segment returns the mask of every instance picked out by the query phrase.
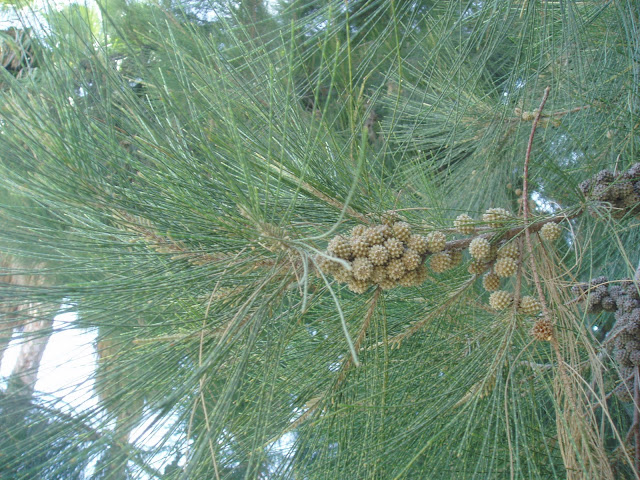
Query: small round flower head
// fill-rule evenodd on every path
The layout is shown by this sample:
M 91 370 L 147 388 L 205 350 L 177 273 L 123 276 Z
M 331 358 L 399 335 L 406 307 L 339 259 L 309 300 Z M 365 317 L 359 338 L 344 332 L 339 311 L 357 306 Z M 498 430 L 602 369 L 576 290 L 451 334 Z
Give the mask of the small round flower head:
M 473 275 L 478 275 L 483 273 L 487 270 L 487 266 L 485 262 L 478 260 L 472 260 L 468 267 L 468 272 Z
M 333 274 L 341 268 L 341 265 L 337 262 L 335 262 L 328 258 L 319 254 L 316 258 L 316 263 L 318 268 L 325 274 Z
M 418 253 L 411 249 L 406 249 L 402 258 L 403 262 L 407 270 L 415 270 L 421 262 L 421 258 Z
M 498 290 L 493 292 L 490 296 L 489 301 L 491 307 L 496 310 L 503 310 L 509 307 L 513 301 L 513 297 L 511 293 L 502 290 Z
M 396 258 L 402 255 L 404 251 L 404 247 L 402 242 L 396 238 L 388 238 L 384 244 L 391 258 Z
M 428 276 L 428 272 L 425 264 L 424 263 L 420 265 L 419 265 L 417 269 L 415 270 L 416 272 L 416 279 L 417 285 L 415 286 L 418 286 L 422 284 L 427 280 Z
M 353 279 L 347 283 L 349 290 L 350 290 L 355 293 L 360 294 L 365 293 L 365 292 L 371 284 L 367 281 L 357 280 L 358 279 Z
M 406 270 L 403 262 L 401 258 L 397 258 L 389 261 L 387 267 L 387 275 L 390 279 L 397 280 L 401 278 L 404 274 Z
M 370 247 L 368 255 L 369 260 L 375 265 L 385 265 L 389 258 L 389 254 L 385 246 L 379 245 L 375 245 Z
M 433 272 L 437 273 L 441 273 L 451 268 L 451 258 L 448 253 L 444 252 L 439 252 L 432 255 L 430 259 L 430 267 Z
M 451 258 L 451 266 L 452 268 L 458 265 L 462 262 L 463 257 L 463 253 L 462 250 L 447 250 L 445 251 Z
M 416 286 L 417 278 L 417 274 L 415 270 L 411 270 L 407 272 L 398 280 L 398 284 L 403 287 L 409 287 Z
M 527 315 L 535 315 L 541 311 L 541 305 L 539 301 L 535 297 L 531 296 L 525 296 L 520 299 L 519 308 L 520 313 Z
M 383 282 L 387 277 L 387 270 L 385 266 L 374 266 L 371 276 L 371 281 L 374 283 L 379 284 Z
M 382 224 L 386 225 L 390 227 L 391 227 L 398 221 L 399 217 L 397 213 L 392 211 L 387 211 L 389 212 L 386 212 L 382 215 L 381 220 Z
M 446 237 L 444 233 L 437 231 L 435 231 L 428 234 L 426 238 L 428 250 L 433 253 L 441 252 L 445 248 L 446 244 Z
M 503 257 L 498 259 L 495 263 L 494 268 L 494 272 L 500 277 L 504 278 L 509 277 L 515 274 L 517 270 L 517 261 L 510 257 Z
M 367 256 L 369 249 L 369 244 L 365 236 L 361 236 L 357 237 L 352 237 L 350 242 L 352 251 L 354 257 L 363 257 Z
M 483 221 L 487 223 L 491 228 L 497 228 L 501 226 L 503 222 L 511 217 L 511 215 L 506 209 L 500 208 L 489 208 L 483 215 Z
M 364 235 L 367 229 L 368 228 L 364 225 L 357 225 L 352 229 L 351 234 L 352 237 L 356 237 Z
M 483 278 L 483 286 L 485 290 L 492 292 L 498 290 L 500 286 L 500 278 L 496 274 L 492 273 L 486 273 Z
M 333 238 L 329 243 L 328 248 L 328 252 L 336 257 L 348 260 L 352 257 L 353 254 L 351 245 L 349 241 L 340 235 Z
M 473 258 L 479 260 L 483 260 L 489 257 L 491 248 L 489 241 L 486 238 L 479 237 L 472 240 L 469 246 L 469 252 Z
M 384 290 L 389 290 L 394 288 L 398 285 L 397 281 L 392 279 L 388 277 L 386 277 L 383 281 L 379 282 L 379 286 Z
M 545 319 L 538 319 L 532 328 L 530 333 L 536 340 L 541 341 L 550 341 L 553 336 L 553 329 L 550 321 Z
M 551 242 L 557 240 L 561 236 L 562 230 L 558 224 L 554 222 L 549 222 L 544 224 L 540 231 L 540 235 L 546 240 Z
M 352 267 L 353 275 L 356 280 L 363 281 L 369 280 L 373 271 L 373 265 L 371 261 L 367 258 L 361 257 L 357 257 L 353 262 Z
M 420 255 L 422 255 L 426 253 L 428 249 L 428 245 L 426 237 L 416 234 L 412 234 L 409 239 L 407 243 L 408 248 L 416 252 Z
M 465 235 L 469 235 L 474 233 L 475 229 L 474 225 L 474 221 L 469 215 L 465 214 L 460 214 L 462 215 L 457 216 L 454 222 L 454 226 L 457 232 Z
M 353 273 L 345 268 L 341 265 L 339 269 L 334 273 L 334 278 L 340 283 L 346 283 L 354 279 L 353 274 Z
M 365 231 L 364 237 L 370 246 L 383 244 L 384 238 L 382 232 L 376 227 L 370 227 Z
M 509 257 L 515 259 L 519 258 L 519 248 L 517 242 L 513 241 L 504 244 L 499 247 L 497 253 L 498 258 Z
M 411 235 L 411 231 L 410 226 L 408 223 L 400 221 L 393 224 L 393 229 L 394 235 L 400 240 L 407 243 Z
M 385 240 L 393 236 L 393 230 L 391 226 L 385 224 L 381 224 L 376 227 Z

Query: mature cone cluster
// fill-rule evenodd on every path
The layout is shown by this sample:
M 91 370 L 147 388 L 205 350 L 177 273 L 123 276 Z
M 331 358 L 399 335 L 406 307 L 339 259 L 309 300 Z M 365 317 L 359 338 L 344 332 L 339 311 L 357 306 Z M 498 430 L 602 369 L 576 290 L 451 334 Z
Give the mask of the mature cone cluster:
M 579 187 L 583 194 L 588 198 L 603 202 L 608 202 L 615 208 L 612 214 L 615 218 L 621 218 L 628 212 L 640 217 L 640 163 L 635 163 L 626 171 L 616 175 L 609 170 L 603 170 L 590 179 L 582 182 Z
M 583 283 L 572 286 L 572 292 L 582 300 L 587 299 L 587 307 L 586 309 L 588 313 L 598 313 L 603 310 L 610 311 L 615 311 L 617 307 L 615 299 L 610 295 L 607 277 L 603 276 L 592 278 L 589 283 Z M 612 286 L 611 289 L 616 296 L 619 290 L 619 286 Z
M 409 223 L 399 221 L 392 215 L 385 215 L 382 224 L 369 227 L 361 225 L 354 227 L 350 237 L 336 236 L 329 242 L 327 254 L 344 262 L 337 262 L 323 256 L 318 257 L 318 267 L 325 273 L 332 274 L 339 283 L 347 283 L 350 290 L 356 293 L 364 293 L 371 285 L 378 285 L 385 290 L 400 286 L 416 286 L 422 284 L 426 279 L 427 272 L 424 263 L 426 255 L 435 251 L 429 249 L 429 240 L 421 235 L 412 234 Z M 445 264 L 450 268 L 451 259 L 448 253 L 440 252 L 441 259 L 435 261 L 438 269 L 434 267 L 434 271 L 443 271 Z M 442 242 L 444 249 L 444 234 L 443 237 L 435 236 L 439 247 Z M 350 266 L 350 271 L 345 265 Z
M 605 276 L 601 276 L 593 279 L 588 283 L 578 284 L 572 288 L 573 293 L 587 299 L 587 312 L 614 311 L 616 322 L 614 329 L 610 334 L 614 339 L 614 347 L 613 356 L 620 367 L 623 379 L 627 382 L 623 383 L 614 391 L 621 401 L 630 401 L 629 392 L 633 387 L 633 378 L 629 378 L 632 374 L 635 366 L 640 366 L 640 298 L 637 281 L 627 280 L 610 284 Z

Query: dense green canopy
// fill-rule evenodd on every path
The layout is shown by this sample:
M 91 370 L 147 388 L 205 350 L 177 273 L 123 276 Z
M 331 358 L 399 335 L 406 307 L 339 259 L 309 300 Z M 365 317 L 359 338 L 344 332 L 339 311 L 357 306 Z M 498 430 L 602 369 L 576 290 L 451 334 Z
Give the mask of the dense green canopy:
M 638 412 L 630 398 L 640 379 L 634 357 L 612 341 L 636 305 L 634 274 L 638 261 L 640 178 L 627 169 L 640 160 L 640 4 L 632 1 L 298 1 L 132 3 L 118 1 L 50 10 L 28 35 L 29 55 L 0 73 L 0 350 L 18 337 L 24 346 L 12 375 L 0 388 L 0 473 L 1 478 L 315 479 L 520 478 L 631 479 L 640 462 Z M 96 337 L 95 395 L 68 409 L 33 386 L 55 314 L 72 311 L 74 320 L 57 329 L 84 329 Z M 396 266 L 389 244 L 377 267 L 386 280 L 375 280 L 358 251 L 362 225 L 372 230 L 386 221 L 399 243 Z M 600 301 L 617 285 L 625 288 L 618 306 L 594 308 L 594 289 L 570 287 L 605 274 Z M 476 237 L 506 249 L 474 262 L 467 246 Z M 417 253 L 426 266 L 410 267 L 407 253 L 423 241 L 429 245 Z M 483 274 L 497 272 L 501 295 L 487 292 Z M 26 52 L 14 38 L 2 37 L 2 54 Z M 328 244 L 340 234 L 349 241 L 344 255 Z M 561 227 L 560 239 L 554 238 L 541 228 L 548 221 Z M 612 171 L 585 187 L 579 184 L 605 169 Z M 461 213 L 472 217 L 470 231 L 460 228 Z M 435 231 L 445 233 L 445 250 L 437 246 Z M 489 208 L 506 208 L 507 214 L 486 215 Z

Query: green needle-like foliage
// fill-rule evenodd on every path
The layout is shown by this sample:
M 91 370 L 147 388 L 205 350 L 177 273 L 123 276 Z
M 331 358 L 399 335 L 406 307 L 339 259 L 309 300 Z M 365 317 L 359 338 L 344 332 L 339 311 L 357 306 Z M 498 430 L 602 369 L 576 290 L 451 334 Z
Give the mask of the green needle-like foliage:
M 611 394 L 622 377 L 605 339 L 616 329 L 613 313 L 587 314 L 570 287 L 600 274 L 612 280 L 632 277 L 637 264 L 638 222 L 631 204 L 625 217 L 580 192 L 578 185 L 605 168 L 622 173 L 638 160 L 640 105 L 640 11 L 636 2 L 423 1 L 244 2 L 105 3 L 97 10 L 75 6 L 51 14 L 30 44 L 38 60 L 20 73 L 2 71 L 0 113 L 0 349 L 11 339 L 47 341 L 56 312 L 74 312 L 74 320 L 57 329 L 83 329 L 95 336 L 96 367 L 91 382 L 76 386 L 85 400 L 70 408 L 32 389 L 40 358 L 13 374 L 0 393 L 0 478 L 315 479 L 517 478 L 632 479 L 635 460 L 634 404 Z M 467 249 L 469 236 L 453 231 L 454 218 L 466 212 L 495 245 L 503 235 L 519 245 L 517 274 L 501 281 L 501 289 L 515 295 L 516 303 L 499 312 L 490 307 L 480 276 L 467 273 L 471 257 L 440 274 L 427 269 L 426 281 L 417 287 L 370 288 L 356 295 L 325 269 L 328 242 L 358 225 L 377 226 L 388 210 L 397 211 L 416 235 L 445 231 L 449 248 Z M 562 239 L 552 243 L 537 236 L 546 218 L 563 227 Z M 516 308 L 519 297 L 531 295 L 543 303 L 541 314 L 525 315 Z M 512 214 L 496 227 L 482 213 L 495 206 Z M 549 336 L 530 333 L 545 320 L 553 327 Z M 522 189 L 533 199 L 524 218 Z M 546 86 L 550 96 L 539 110 Z

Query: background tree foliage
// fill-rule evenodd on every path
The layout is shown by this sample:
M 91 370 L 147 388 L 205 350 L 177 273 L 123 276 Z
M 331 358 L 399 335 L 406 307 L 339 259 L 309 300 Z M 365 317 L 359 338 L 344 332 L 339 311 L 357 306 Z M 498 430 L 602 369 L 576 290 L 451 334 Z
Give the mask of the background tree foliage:
M 622 171 L 639 160 L 640 6 L 634 1 L 304 1 L 244 2 L 101 3 L 95 11 L 77 4 L 48 14 L 45 28 L 32 33 L 22 67 L 1 71 L 0 142 L 1 352 L 12 337 L 22 339 L 20 359 L 0 396 L 0 477 L 5 478 L 545 478 L 632 478 L 635 470 L 634 405 L 610 394 L 620 383 L 620 371 L 603 342 L 615 323 L 612 314 L 587 315 L 571 294 L 571 285 L 603 273 L 613 282 L 633 276 L 637 262 L 638 220 L 630 215 L 614 219 L 611 210 L 584 197 L 577 185 L 604 168 Z M 531 255 L 525 246 L 518 275 L 505 289 L 538 296 L 531 265 L 535 265 L 554 324 L 554 341 L 536 341 L 529 333 L 534 320 L 509 309 L 501 314 L 488 307 L 488 295 L 466 270 L 470 260 L 415 287 L 354 293 L 318 272 L 317 263 L 330 238 L 357 225 L 378 223 L 384 211 L 397 210 L 418 234 L 443 229 L 454 240 L 453 220 L 463 212 L 479 220 L 487 207 L 505 207 L 516 215 L 508 227 L 524 226 L 519 198 L 532 122 L 546 86 L 551 88 L 533 143 L 526 184 L 534 199 L 530 222 L 566 215 L 563 238 L 556 244 L 540 241 L 534 231 Z M 52 330 L 53 315 L 62 311 L 77 312 L 77 320 L 63 328 L 97 330 L 96 402 L 89 399 L 83 409 L 63 409 L 33 389 L 39 362 Z M 20 52 L 20 46 L 3 36 L 3 51 Z

